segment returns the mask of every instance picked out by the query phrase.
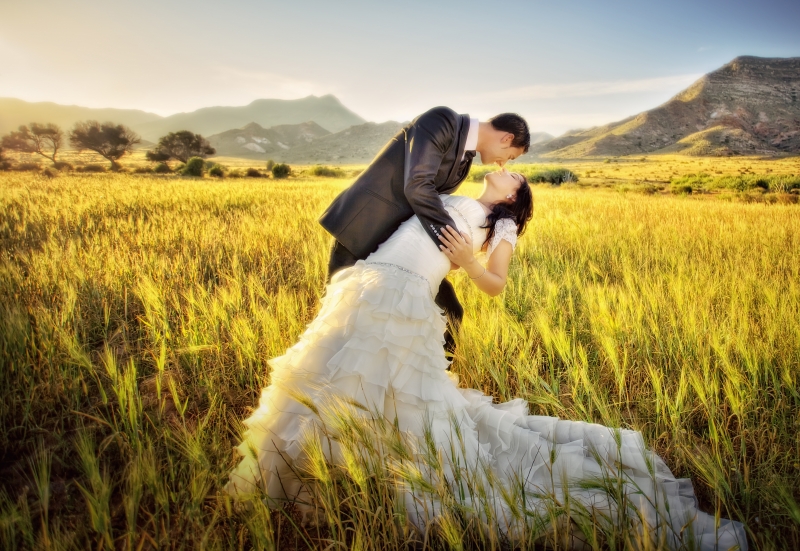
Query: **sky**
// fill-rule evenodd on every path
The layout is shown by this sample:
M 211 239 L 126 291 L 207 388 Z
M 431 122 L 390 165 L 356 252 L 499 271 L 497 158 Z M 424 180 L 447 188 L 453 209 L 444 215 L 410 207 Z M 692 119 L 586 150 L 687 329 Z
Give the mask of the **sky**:
M 555 134 L 615 121 L 661 104 L 706 73 L 741 55 L 800 57 L 800 0 L 689 0 L 558 0 L 457 1 L 253 0 L 0 0 L 0 96 L 94 107 L 136 108 L 164 115 L 215 105 L 244 105 L 258 98 L 294 99 L 311 95 L 334 94 L 350 109 L 370 121 L 407 120 L 435 105 L 448 105 L 459 112 L 483 119 L 506 110 L 523 114 L 533 130 Z

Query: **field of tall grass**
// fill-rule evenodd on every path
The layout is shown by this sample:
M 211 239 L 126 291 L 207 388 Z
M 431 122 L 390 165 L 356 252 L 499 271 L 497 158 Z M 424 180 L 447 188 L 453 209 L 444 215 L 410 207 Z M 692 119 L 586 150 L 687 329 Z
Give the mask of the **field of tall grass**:
M 301 526 L 293 508 L 270 510 L 258 501 L 241 508 L 221 494 L 245 418 L 269 379 L 268 359 L 284 353 L 313 317 L 324 286 L 329 237 L 315 219 L 349 179 L 217 180 L 129 174 L 66 174 L 50 179 L 31 173 L 0 173 L 0 547 L 7 549 L 343 549 L 501 549 L 504 541 L 453 512 L 423 535 L 410 531 L 392 502 L 391 476 L 374 468 L 317 465 L 306 474 L 322 513 L 319 527 Z M 478 293 L 462 273 L 453 278 L 466 312 L 453 369 L 465 386 L 479 388 L 503 401 L 519 396 L 529 401 L 531 413 L 637 429 L 677 475 L 691 477 L 703 510 L 745 523 L 752 549 L 800 549 L 800 205 L 699 200 L 690 196 L 621 194 L 610 190 L 534 186 L 535 216 L 516 250 L 506 291 L 494 300 Z M 587 536 L 589 548 L 633 549 L 638 544 L 623 531 Z M 558 533 L 560 510 L 552 510 L 551 527 L 539 519 L 537 547 L 564 548 Z M 459 192 L 477 196 L 479 186 L 468 182 Z

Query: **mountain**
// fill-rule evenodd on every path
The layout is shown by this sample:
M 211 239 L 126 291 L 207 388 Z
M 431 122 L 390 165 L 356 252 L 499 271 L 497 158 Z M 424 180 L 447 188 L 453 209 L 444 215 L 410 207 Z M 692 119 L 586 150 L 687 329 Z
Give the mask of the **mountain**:
M 62 105 L 50 102 L 28 102 L 13 98 L 0 98 L 0 134 L 4 134 L 16 129 L 21 125 L 28 125 L 33 122 L 42 123 L 55 123 L 66 131 L 78 121 L 90 119 L 120 123 L 134 128 L 139 125 L 162 119 L 159 115 L 139 110 L 127 109 L 99 108 L 92 108 L 70 105 Z
M 369 163 L 386 143 L 403 127 L 404 123 L 390 121 L 383 123 L 374 123 L 370 122 L 354 126 L 284 151 L 277 160 L 302 164 L 319 163 L 350 164 Z
M 574 158 L 593 156 L 613 156 L 656 152 L 722 156 L 744 154 L 776 155 L 783 153 L 800 154 L 800 58 L 765 58 L 742 56 L 703 77 L 665 103 L 653 109 L 611 124 L 566 134 L 533 148 L 531 152 L 547 157 Z
M 296 124 L 313 121 L 330 132 L 337 132 L 353 125 L 362 124 L 365 120 L 342 105 L 340 101 L 332 95 L 325 95 L 320 97 L 312 96 L 294 100 L 262 99 L 256 100 L 246 106 L 234 107 L 209 107 L 186 113 L 180 113 L 138 125 L 133 128 L 145 138 L 155 141 L 160 137 L 172 131 L 187 130 L 207 136 L 220 133 L 233 128 L 241 128 L 252 121 L 265 128 L 279 125 Z
M 209 136 L 208 140 L 216 150 L 218 155 L 240 157 L 269 158 L 279 158 L 281 153 L 294 147 L 312 142 L 331 133 L 313 121 L 309 121 L 293 125 L 279 125 L 266 129 L 254 122 L 248 124 L 242 128 L 230 130 Z
M 548 133 L 544 132 L 531 132 L 531 138 L 530 142 L 531 146 L 544 143 L 554 139 L 554 136 Z

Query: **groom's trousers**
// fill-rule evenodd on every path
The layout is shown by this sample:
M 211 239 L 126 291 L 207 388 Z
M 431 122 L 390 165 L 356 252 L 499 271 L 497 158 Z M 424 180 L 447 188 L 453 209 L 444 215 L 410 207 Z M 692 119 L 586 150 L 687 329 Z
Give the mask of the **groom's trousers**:
M 453 286 L 447 279 L 443 279 L 434 301 L 445 313 L 447 320 L 447 327 L 445 333 L 445 351 L 452 355 L 455 350 L 455 342 L 453 335 L 458 329 L 463 318 L 464 311 L 456 296 Z M 339 242 L 334 239 L 330 254 L 327 279 L 329 283 L 333 274 L 339 270 L 354 265 L 359 259 Z

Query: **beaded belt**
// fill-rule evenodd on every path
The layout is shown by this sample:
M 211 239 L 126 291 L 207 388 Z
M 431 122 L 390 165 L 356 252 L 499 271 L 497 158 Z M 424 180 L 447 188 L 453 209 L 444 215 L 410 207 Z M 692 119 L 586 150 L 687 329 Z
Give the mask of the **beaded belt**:
M 418 273 L 396 264 L 384 262 L 374 261 L 365 261 L 366 264 L 371 265 L 378 265 L 390 267 L 401 270 L 424 281 L 428 287 L 430 293 L 430 285 L 429 281 L 425 277 Z M 434 295 L 431 292 L 431 297 L 435 299 Z

